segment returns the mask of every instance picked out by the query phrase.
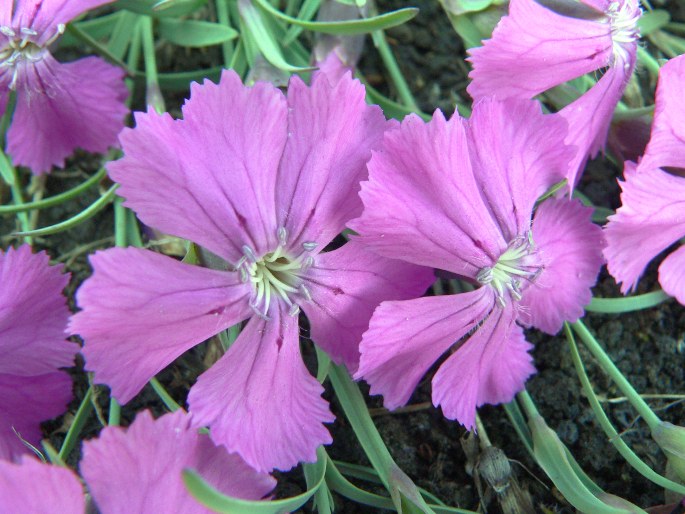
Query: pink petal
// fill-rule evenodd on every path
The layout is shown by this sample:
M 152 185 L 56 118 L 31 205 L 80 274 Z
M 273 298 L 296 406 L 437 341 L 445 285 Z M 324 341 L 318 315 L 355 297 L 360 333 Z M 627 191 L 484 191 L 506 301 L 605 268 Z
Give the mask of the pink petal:
M 21 66 L 17 83 L 17 96 L 16 109 L 7 136 L 9 154 L 15 164 L 25 166 L 38 174 L 46 173 L 54 166 L 63 167 L 66 159 L 78 147 L 90 152 L 102 153 L 117 143 L 117 136 L 124 126 L 124 119 L 128 111 L 125 102 L 128 92 L 123 81 L 124 71 L 96 57 L 89 57 L 70 63 L 59 63 L 47 52 L 41 61 Z
M 188 399 L 194 426 L 209 425 L 211 436 L 215 443 L 241 455 L 249 465 L 260 471 L 269 471 L 274 468 L 287 471 L 301 461 L 315 462 L 317 446 L 331 443 L 331 436 L 322 423 L 333 421 L 334 417 L 321 395 L 323 388 L 308 372 L 300 356 L 297 318 L 284 313 L 285 306 L 274 310 L 274 318 L 267 321 L 257 316 L 253 317 L 225 355 L 207 371 L 201 375 L 190 391 Z
M 664 259 L 659 268 L 659 282 L 662 286 L 664 291 L 669 295 L 675 297 L 681 305 L 685 305 L 685 247 L 681 246 Z
M 117 248 L 95 253 L 90 259 L 95 273 L 81 287 L 77 293 L 78 304 L 83 310 L 72 317 L 69 329 L 71 333 L 80 334 L 85 342 L 83 350 L 87 370 L 95 372 L 95 382 L 109 385 L 113 396 L 123 403 L 128 402 L 157 373 L 188 349 L 249 316 L 249 285 L 241 283 L 236 273 L 217 271 L 189 265 L 151 251 L 134 248 Z
M 500 99 L 509 97 L 530 98 L 557 85 L 608 65 L 612 57 L 613 45 L 610 25 L 606 16 L 597 11 L 597 19 L 582 19 L 559 14 L 533 0 L 510 0 L 509 15 L 501 19 L 493 34 L 492 39 L 483 42 L 485 46 L 469 50 L 473 70 L 469 75 L 472 81 L 467 90 L 475 100 L 488 96 L 493 96 Z
M 195 470 L 210 484 L 225 494 L 240 498 L 258 500 L 271 491 L 275 485 L 275 480 L 268 475 L 255 472 L 239 457 L 213 445 L 208 435 L 203 435 L 190 426 L 190 416 L 180 410 L 154 420 L 148 410 L 141 412 L 127 430 L 120 427 L 105 427 L 97 439 L 86 441 L 83 446 L 83 458 L 80 465 L 81 472 L 99 509 L 108 514 L 148 513 L 195 514 L 214 512 L 195 501 L 185 487 L 182 480 L 182 471 L 189 468 Z
M 291 78 L 288 90 L 288 140 L 277 176 L 276 200 L 279 225 L 287 228 L 289 248 L 300 248 L 303 242 L 317 242 L 321 249 L 343 230 L 347 221 L 361 213 L 362 205 L 358 196 L 359 182 L 367 177 L 366 164 L 371 156 L 371 150 L 380 144 L 386 125 L 382 112 L 377 106 L 369 106 L 365 100 L 365 87 L 347 74 L 333 86 L 324 74 L 315 74 L 309 88 L 296 75 Z
M 476 408 L 486 403 L 493 404 L 505 403 L 511 401 L 516 393 L 523 389 L 524 383 L 535 371 L 529 351 L 533 346 L 525 340 L 522 329 L 515 324 L 516 312 L 513 308 L 495 308 L 490 315 L 478 328 L 465 343 L 440 366 L 432 381 L 432 397 L 434 406 L 441 406 L 445 416 L 450 419 L 456 419 L 470 431 L 475 425 Z
M 33 458 L 23 458 L 21 463 L 0 462 L 0 511 L 7 513 L 36 514 L 44 514 L 49 512 L 63 514 L 84 514 L 86 507 L 82 486 L 77 476 L 68 468 L 45 464 Z
M 470 160 L 464 121 L 457 116 L 447 121 L 437 110 L 432 120 L 426 124 L 417 116 L 411 115 L 405 118 L 399 129 L 387 132 L 381 150 L 375 152 L 369 164 L 369 181 L 362 184 L 361 197 L 366 207 L 361 217 L 348 224 L 362 236 L 364 244 L 379 254 L 420 265 L 448 270 L 461 275 L 474 277 L 482 267 L 493 264 L 507 245 L 496 222 L 490 216 L 473 173 Z
M 596 282 L 598 274 L 603 263 L 602 251 L 604 246 L 604 239 L 601 228 L 591 222 L 592 209 L 584 206 L 577 200 L 555 199 L 548 199 L 540 205 L 536 213 L 532 230 L 534 243 L 539 250 L 543 266 L 543 271 L 524 292 L 520 305 L 519 322 L 534 326 L 550 334 L 554 334 L 562 328 L 564 321 L 574 322 L 584 315 L 584 306 L 590 302 L 592 297 L 591 288 Z
M 435 279 L 432 269 L 419 267 L 399 261 L 378 256 L 368 251 L 358 242 L 350 241 L 340 249 L 317 255 L 315 264 L 308 272 L 304 283 L 311 295 L 312 301 L 300 303 L 310 323 L 312 340 L 323 349 L 338 363 L 342 362 L 352 371 L 356 370 L 359 360 L 359 344 L 375 308 L 384 300 L 404 300 L 422 295 Z
M 9 248 L 6 253 L 0 252 L 0 342 L 0 373 L 28 376 L 52 372 L 58 368 L 72 366 L 74 357 L 78 350 L 78 346 L 65 340 L 65 330 L 70 312 L 62 292 L 69 280 L 69 274 L 62 274 L 63 265 L 49 266 L 49 257 L 44 251 L 32 255 L 30 246 L 22 245 L 17 249 Z
M 244 86 L 235 71 L 225 70 L 218 85 L 209 81 L 191 86 L 191 97 L 183 107 L 184 120 L 173 120 L 168 114 L 136 113 L 136 129 L 125 129 L 120 137 L 125 157 L 107 166 L 113 179 L 121 184 L 119 192 L 126 200 L 125 205 L 135 210 L 143 222 L 160 230 L 195 242 L 235 264 L 243 255 L 242 245 L 249 245 L 258 257 L 278 245 L 274 195 L 277 171 L 287 137 L 286 124 L 287 105 L 284 97 L 276 87 L 266 83 L 258 83 L 252 87 Z
M 656 94 L 655 111 L 651 137 L 644 156 L 639 164 L 639 170 L 645 170 L 668 166 L 672 167 L 685 168 L 685 125 L 682 121 L 685 117 L 685 99 L 682 94 L 683 86 L 685 82 L 685 56 L 679 56 L 668 61 L 660 70 Z
M 575 146 L 577 150 L 575 157 L 569 166 L 568 179 L 569 184 L 576 185 L 582 172 L 588 156 L 595 157 L 605 146 L 614 111 L 632 74 L 635 63 L 634 58 L 627 69 L 621 66 L 610 67 L 596 84 L 579 98 L 559 111 L 559 115 L 568 121 L 569 132 L 565 142 L 569 145 Z
M 58 24 L 65 24 L 81 14 L 87 11 L 112 2 L 114 0 L 15 0 L 14 17 L 12 25 L 16 27 L 29 27 L 39 33 L 38 42 L 42 45 L 56 33 Z
M 370 393 L 383 395 L 385 408 L 393 409 L 406 404 L 421 379 L 440 356 L 486 317 L 495 304 L 491 288 L 481 288 L 471 292 L 449 296 L 429 297 L 412 300 L 383 302 L 376 310 L 371 320 L 369 329 L 364 335 L 360 346 L 361 360 L 355 379 L 364 378 L 371 386 Z
M 685 180 L 658 169 L 650 169 L 637 172 L 633 163 L 627 162 L 624 172 L 625 181 L 620 183 L 622 190 L 621 199 L 622 205 L 610 219 L 605 228 L 605 235 L 607 243 L 604 253 L 610 274 L 621 284 L 621 291 L 625 294 L 634 289 L 640 276 L 650 261 L 669 246 L 685 235 Z
M 70 377 L 64 372 L 54 372 L 33 376 L 19 376 L 8 374 L 0 374 L 0 459 L 12 460 L 23 454 L 32 453 L 22 442 L 15 431 L 25 440 L 39 448 L 42 437 L 40 423 L 53 418 L 63 413 L 72 397 L 72 383 Z
M 468 140 L 474 176 L 486 201 L 492 217 L 499 226 L 505 240 L 510 241 L 529 230 L 532 213 L 536 200 L 553 185 L 565 177 L 568 164 L 576 151 L 564 145 L 567 129 L 566 123 L 557 116 L 543 115 L 538 102 L 512 99 L 501 102 L 485 99 L 474 105 L 473 113 L 468 122 Z M 458 203 L 452 209 L 459 209 Z

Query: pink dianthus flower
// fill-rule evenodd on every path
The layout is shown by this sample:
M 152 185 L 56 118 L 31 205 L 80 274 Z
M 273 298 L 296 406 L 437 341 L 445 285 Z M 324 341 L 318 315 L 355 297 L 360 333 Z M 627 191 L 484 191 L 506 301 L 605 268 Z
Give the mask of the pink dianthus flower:
M 476 289 L 465 293 L 380 303 L 360 344 L 361 358 L 356 378 L 363 378 L 371 384 L 371 394 L 383 394 L 385 406 L 392 409 L 406 403 L 423 375 L 450 347 L 456 349 L 437 370 L 432 382 L 433 404 L 441 406 L 445 416 L 473 428 L 477 406 L 510 401 L 534 370 L 522 326 L 534 326 L 552 334 L 558 331 L 564 322 L 578 319 L 591 298 L 590 287 L 594 284 L 601 264 L 602 233 L 590 220 L 591 210 L 572 200 L 551 198 L 536 208 L 536 200 L 563 176 L 574 151 L 563 143 L 567 126 L 562 119 L 543 115 L 534 101 L 510 100 L 503 102 L 485 100 L 475 103 L 471 119 L 465 120 L 456 115 L 447 122 L 439 110 L 427 124 L 415 115 L 405 118 L 399 130 L 389 131 L 380 150 L 374 152 L 369 165 L 369 181 L 362 184 L 363 215 L 349 225 L 361 235 L 360 241 L 379 254 L 451 272 L 473 283 Z
M 16 92 L 16 105 L 7 135 L 7 151 L 15 164 L 28 167 L 36 174 L 46 173 L 54 166 L 63 167 L 65 159 L 77 148 L 99 153 L 116 144 L 118 134 L 124 126 L 124 119 L 128 111 L 124 102 L 128 94 L 123 78 L 124 71 L 97 57 L 89 57 L 69 63 L 60 63 L 52 57 L 48 47 L 64 32 L 65 24 L 85 11 L 111 2 L 111 0 L 3 0 L 0 4 L 0 115 L 6 111 L 11 91 Z
M 205 514 L 213 512 L 193 499 L 182 482 L 182 470 L 193 470 L 220 492 L 241 499 L 260 500 L 274 488 L 275 480 L 267 474 L 256 472 L 239 457 L 213 445 L 209 438 L 190 426 L 190 416 L 181 410 L 154 420 L 148 411 L 141 412 L 128 428 L 106 427 L 97 439 L 86 441 L 83 446 L 83 456 L 80 467 L 88 489 L 99 513 L 106 514 Z M 26 455 L 19 463 L 0 462 L 0 512 L 30 514 L 42 514 L 48 512 L 63 514 L 85 514 L 86 505 L 83 488 L 76 474 L 67 468 L 42 463 Z
M 651 137 L 644 154 L 638 164 L 626 160 L 624 171 L 624 181 L 620 181 L 622 206 L 610 217 L 605 229 L 607 246 L 604 252 L 610 273 L 621 285 L 621 291 L 626 294 L 635 288 L 639 279 L 649 262 L 667 248 L 685 236 L 685 179 L 682 174 L 685 169 L 685 100 L 682 93 L 685 82 L 685 57 L 681 56 L 671 60 L 662 67 L 660 71 L 655 103 L 655 112 Z M 659 282 L 666 293 L 676 298 L 681 304 L 685 305 L 685 247 L 681 246 L 663 260 L 659 268 Z
M 472 80 L 467 90 L 475 100 L 488 96 L 500 99 L 511 98 L 531 98 L 553 87 L 588 73 L 604 70 L 603 75 L 596 84 L 579 98 L 561 110 L 560 114 L 568 121 L 569 129 L 565 142 L 579 150 L 570 162 L 567 177 L 571 186 L 576 184 L 588 156 L 595 157 L 605 145 L 613 113 L 634 70 L 639 36 L 637 22 L 641 14 L 639 0 L 591 0 L 552 2 L 529 0 L 511 0 L 508 16 L 503 17 L 493 32 L 492 39 L 484 41 L 484 46 L 469 50 L 473 70 L 469 76 Z
M 62 274 L 62 265 L 50 266 L 48 255 L 44 252 L 33 254 L 29 245 L 23 245 L 16 250 L 11 248 L 0 255 L 0 353 L 0 459 L 15 460 L 21 455 L 32 452 L 21 439 L 35 446 L 39 444 L 41 437 L 40 422 L 56 417 L 64 411 L 72 396 L 72 383 L 69 375 L 57 368 L 72 366 L 78 346 L 65 340 L 65 334 L 69 313 L 62 291 L 70 279 L 68 274 Z
M 72 318 L 71 331 L 82 335 L 87 369 L 95 372 L 95 382 L 107 384 L 120 402 L 128 402 L 153 376 L 189 348 L 243 320 L 251 318 L 227 353 L 197 380 L 188 397 L 195 426 L 209 425 L 212 438 L 259 470 L 288 469 L 301 460 L 315 461 L 317 447 L 332 440 L 322 423 L 334 420 L 318 381 L 309 374 L 300 356 L 298 311 L 305 311 L 313 340 L 336 360 L 355 370 L 359 359 L 358 343 L 372 313 L 381 300 L 420 296 L 431 281 L 431 272 L 374 255 L 353 241 L 331 252 L 321 252 L 363 208 L 357 193 L 372 149 L 379 144 L 387 124 L 379 108 L 365 104 L 365 88 L 348 74 L 332 85 L 324 74 L 315 74 L 309 88 L 298 77 L 291 78 L 287 97 L 267 82 L 245 87 L 233 71 L 224 71 L 219 84 L 192 85 L 191 98 L 183 107 L 183 120 L 150 113 L 136 115 L 137 127 L 121 133 L 124 158 L 109 165 L 112 178 L 121 184 L 119 192 L 147 225 L 195 242 L 218 257 L 223 269 L 208 269 L 186 264 L 153 252 L 134 248 L 101 251 L 90 258 L 95 272 L 76 294 L 81 311 Z

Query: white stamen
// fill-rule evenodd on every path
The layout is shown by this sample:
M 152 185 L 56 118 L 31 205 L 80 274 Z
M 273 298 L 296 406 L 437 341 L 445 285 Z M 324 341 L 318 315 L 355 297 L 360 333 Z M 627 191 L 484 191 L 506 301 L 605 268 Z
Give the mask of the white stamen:
M 315 242 L 303 242 L 302 245 L 305 251 L 311 252 L 312 251 L 317 247 L 317 243 Z

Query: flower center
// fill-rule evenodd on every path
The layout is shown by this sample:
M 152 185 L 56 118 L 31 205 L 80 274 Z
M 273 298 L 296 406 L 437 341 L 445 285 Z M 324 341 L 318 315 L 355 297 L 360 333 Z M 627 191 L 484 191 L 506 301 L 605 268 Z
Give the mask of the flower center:
M 542 264 L 533 243 L 531 232 L 526 236 L 520 236 L 514 239 L 492 267 L 483 267 L 476 276 L 477 281 L 483 285 L 489 285 L 494 290 L 497 302 L 501 307 L 505 307 L 509 297 L 516 301 L 522 300 L 522 290 L 526 283 L 531 283 L 538 277 L 542 270 Z
M 296 316 L 299 312 L 299 306 L 295 301 L 298 297 L 310 300 L 311 296 L 302 279 L 304 274 L 314 263 L 314 257 L 306 254 L 316 248 L 316 243 L 311 242 L 303 243 L 303 252 L 300 256 L 293 258 L 286 251 L 286 240 L 287 234 L 285 228 L 279 228 L 278 233 L 279 244 L 274 251 L 269 252 L 258 258 L 250 246 L 244 245 L 243 250 L 244 255 L 236 266 L 241 275 L 241 280 L 252 284 L 253 292 L 250 304 L 257 315 L 267 319 L 270 305 L 275 301 L 281 301 L 290 307 L 289 315 Z
M 631 45 L 640 38 L 639 29 L 637 23 L 642 13 L 641 9 L 634 0 L 625 0 L 622 4 L 617 1 L 610 4 L 607 11 L 611 26 L 611 32 L 613 44 L 613 52 L 615 60 L 620 59 L 625 67 L 629 67 L 629 57 L 626 45 Z
M 0 35 L 4 36 L 8 39 L 0 51 L 0 71 L 4 69 L 9 69 L 12 75 L 12 79 L 9 85 L 9 89 L 15 90 L 18 73 L 18 66 L 23 62 L 35 63 L 43 59 L 47 48 L 51 44 L 64 33 L 65 26 L 61 23 L 57 28 L 55 35 L 43 44 L 39 45 L 36 41 L 38 38 L 38 33 L 33 29 L 26 27 L 21 28 L 17 31 L 8 26 L 0 26 Z

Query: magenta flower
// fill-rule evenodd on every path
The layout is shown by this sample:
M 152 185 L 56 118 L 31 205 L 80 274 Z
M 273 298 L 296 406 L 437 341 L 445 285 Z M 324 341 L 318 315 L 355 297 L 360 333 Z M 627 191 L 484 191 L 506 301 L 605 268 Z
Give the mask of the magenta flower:
M 181 473 L 185 469 L 193 470 L 220 492 L 241 499 L 260 500 L 274 488 L 275 480 L 267 474 L 256 472 L 239 457 L 213 445 L 209 438 L 190 426 L 190 416 L 181 410 L 154 420 L 147 410 L 137 416 L 135 421 L 126 429 L 119 427 L 105 427 L 99 438 L 85 442 L 80 469 L 99 512 L 103 514 L 157 513 L 172 514 L 203 514 L 212 512 L 193 499 L 184 486 Z M 63 514 L 82 514 L 86 511 L 84 493 L 78 477 L 70 469 L 41 463 L 32 457 L 24 457 L 20 463 L 0 462 L 0 512 L 30 514 L 56 513 Z
M 30 514 L 41 514 L 51 512 L 62 514 L 84 514 L 86 510 L 86 504 L 81 484 L 77 476 L 70 469 L 43 463 L 32 457 L 24 456 L 19 463 L 0 461 L 0 512 Z
M 0 361 L 0 459 L 14 460 L 22 454 L 31 452 L 21 439 L 38 446 L 41 438 L 40 422 L 56 417 L 64 411 L 72 396 L 70 377 L 57 368 L 72 366 L 74 357 L 78 350 L 77 345 L 66 341 L 64 335 L 69 313 L 62 291 L 70 279 L 68 274 L 62 274 L 62 266 L 49 266 L 49 257 L 43 252 L 33 255 L 28 244 L 15 249 L 11 248 L 5 253 L 0 252 L 0 351 L 2 357 Z
M 356 377 L 369 381 L 372 394 L 383 394 L 385 406 L 392 409 L 405 404 L 425 373 L 450 347 L 455 349 L 433 377 L 433 404 L 441 405 L 445 415 L 472 429 L 477 406 L 510 401 L 534 370 L 521 326 L 535 326 L 551 334 L 561 329 L 564 320 L 577 320 L 592 297 L 590 291 L 601 265 L 602 230 L 590 222 L 591 211 L 575 201 L 548 199 L 535 209 L 536 200 L 563 175 L 574 150 L 564 145 L 566 129 L 564 120 L 544 115 L 533 101 L 510 100 L 503 102 L 486 100 L 476 103 L 469 121 L 455 116 L 447 122 L 439 111 L 427 125 L 413 114 L 405 119 L 399 130 L 387 132 L 382 148 L 374 153 L 369 165 L 369 181 L 362 184 L 363 215 L 349 224 L 373 251 L 410 262 L 449 271 L 473 283 L 478 288 L 465 293 L 408 300 L 383 302 L 374 314 L 360 346 L 361 360 Z
M 191 425 L 190 415 L 180 410 L 154 420 L 148 411 L 140 412 L 133 423 L 126 429 L 119 427 L 105 427 L 98 438 L 84 443 L 80 469 L 99 511 L 105 514 L 152 513 L 179 514 L 201 514 L 213 512 L 198 503 L 188 492 L 182 480 L 182 470 L 192 469 L 217 490 L 233 497 L 251 500 L 260 500 L 270 493 L 276 483 L 272 476 L 252 470 L 240 457 L 214 445 L 208 436 L 199 434 Z
M 588 156 L 594 157 L 604 147 L 614 110 L 632 74 L 636 60 L 638 33 L 637 22 L 641 14 L 638 0 L 587 0 L 554 3 L 556 10 L 534 0 L 510 0 L 509 15 L 501 19 L 491 39 L 484 42 L 484 46 L 470 50 L 473 71 L 468 75 L 473 79 L 467 90 L 475 100 L 488 96 L 500 99 L 511 98 L 531 98 L 553 87 L 588 73 L 607 68 L 597 84 L 559 112 L 568 121 L 569 129 L 565 143 L 579 148 L 570 164 L 567 176 L 570 184 L 575 185 Z
M 53 165 L 63 167 L 65 159 L 77 148 L 99 153 L 116 144 L 118 134 L 124 126 L 124 118 L 128 111 L 124 102 L 128 94 L 123 79 L 124 71 L 96 57 L 89 57 L 70 63 L 59 63 L 51 55 L 49 47 L 64 32 L 65 24 L 85 11 L 109 3 L 113 0 L 26 0 L 22 1 L 2 1 L 0 7 L 0 114 L 5 112 L 11 91 L 16 91 L 16 106 L 7 136 L 7 151 L 15 164 L 28 167 L 36 174 L 48 173 Z
M 656 95 L 655 112 L 651 137 L 644 155 L 638 164 L 626 161 L 621 196 L 622 205 L 610 219 L 605 231 L 607 246 L 604 252 L 610 273 L 621 285 L 621 291 L 625 294 L 633 290 L 647 265 L 652 259 L 685 236 L 685 179 L 682 174 L 685 167 L 685 104 L 681 93 L 685 84 L 685 57 L 681 56 L 671 60 L 661 68 Z M 685 305 L 685 248 L 681 246 L 664 259 L 659 268 L 659 281 L 665 292 Z
M 137 114 L 137 127 L 121 133 L 125 158 L 110 165 L 111 177 L 121 184 L 120 193 L 148 226 L 194 241 L 220 258 L 222 270 L 200 268 L 148 251 L 130 248 L 98 252 L 91 260 L 95 273 L 78 292 L 77 299 L 83 311 L 72 317 L 71 330 L 85 339 L 86 368 L 95 372 L 95 381 L 109 385 L 118 401 L 127 402 L 156 374 L 187 349 L 247 318 L 251 318 L 227 353 L 204 374 L 190 390 L 189 403 L 195 426 L 210 425 L 213 440 L 238 453 L 257 470 L 288 469 L 301 460 L 315 461 L 317 447 L 332 440 L 322 423 L 334 420 L 326 401 L 320 397 L 323 387 L 309 374 L 300 356 L 298 311 L 305 311 L 313 340 L 336 360 L 355 370 L 359 358 L 358 343 L 374 308 L 383 300 L 420 296 L 431 281 L 431 272 L 376 256 L 352 241 L 332 252 L 321 252 L 353 217 L 362 213 L 357 191 L 372 149 L 380 143 L 386 124 L 380 109 L 366 105 L 364 87 L 348 75 L 332 85 L 324 74 L 315 75 L 309 88 L 298 77 L 291 78 L 287 97 L 266 82 L 247 88 L 233 71 L 224 72 L 219 84 L 192 85 L 190 100 L 183 106 L 183 120 L 173 120 L 169 115 Z

